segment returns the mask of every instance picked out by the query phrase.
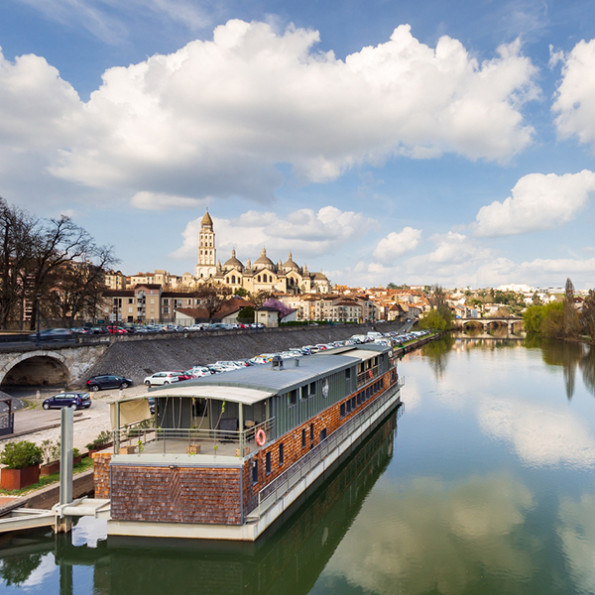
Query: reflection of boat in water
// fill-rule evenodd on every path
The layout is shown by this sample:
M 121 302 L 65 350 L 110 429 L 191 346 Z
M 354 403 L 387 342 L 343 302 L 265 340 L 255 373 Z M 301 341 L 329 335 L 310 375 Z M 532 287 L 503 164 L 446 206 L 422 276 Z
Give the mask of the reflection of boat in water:
M 191 538 L 254 541 L 273 525 L 358 442 L 367 435 L 400 400 L 398 381 L 392 349 L 379 345 L 354 345 L 295 360 L 276 359 L 271 366 L 258 366 L 162 387 L 144 395 L 120 400 L 114 404 L 115 453 L 95 455 L 95 497 L 111 499 L 111 517 L 108 523 L 108 535 L 147 537 Z M 155 397 L 157 414 L 154 426 L 146 428 L 147 398 Z
M 85 583 L 96 592 L 115 594 L 122 593 L 188 593 L 193 592 L 220 593 L 302 593 L 310 590 L 358 514 L 365 499 L 392 459 L 398 411 L 393 408 L 376 429 L 360 442 L 354 450 L 329 477 L 318 485 L 306 499 L 261 539 L 252 543 L 177 540 L 173 539 L 162 540 L 121 537 L 100 541 L 97 548 L 71 545 L 77 533 L 55 535 L 51 533 L 13 534 L 5 539 L 0 553 L 3 569 L 12 561 L 33 571 L 44 554 L 53 554 L 60 577 L 54 577 L 55 584 L 68 585 L 73 593 L 78 591 L 81 566 L 91 566 L 93 576 L 85 576 Z M 94 519 L 83 519 L 87 524 Z

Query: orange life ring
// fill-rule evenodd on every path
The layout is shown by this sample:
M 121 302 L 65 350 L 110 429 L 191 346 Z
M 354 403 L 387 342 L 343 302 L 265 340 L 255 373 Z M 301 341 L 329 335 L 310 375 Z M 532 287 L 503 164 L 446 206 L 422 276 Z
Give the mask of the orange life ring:
M 259 429 L 256 433 L 256 442 L 259 446 L 263 446 L 266 442 L 266 435 L 263 429 Z
M 372 378 L 373 374 L 372 375 L 372 370 L 369 370 L 369 378 Z

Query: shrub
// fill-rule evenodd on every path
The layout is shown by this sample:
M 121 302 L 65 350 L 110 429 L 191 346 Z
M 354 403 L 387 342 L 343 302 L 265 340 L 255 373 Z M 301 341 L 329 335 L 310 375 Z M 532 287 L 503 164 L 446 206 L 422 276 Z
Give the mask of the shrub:
M 18 441 L 20 442 L 7 443 L 0 455 L 0 462 L 10 469 L 22 469 L 36 464 L 40 464 L 43 460 L 43 452 L 41 448 L 33 443 L 28 441 Z
M 107 430 L 102 430 L 99 434 L 92 442 L 86 445 L 87 449 L 94 450 L 102 447 L 110 443 L 112 439 L 111 433 Z

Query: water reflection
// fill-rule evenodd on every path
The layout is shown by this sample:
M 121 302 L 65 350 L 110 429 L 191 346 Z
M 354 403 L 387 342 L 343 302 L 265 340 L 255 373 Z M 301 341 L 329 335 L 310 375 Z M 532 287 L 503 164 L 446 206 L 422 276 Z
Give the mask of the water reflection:
M 508 473 L 469 476 L 460 481 L 444 481 L 436 477 L 420 477 L 392 485 L 387 482 L 374 492 L 326 570 L 326 588 L 341 593 L 340 585 L 345 581 L 365 592 L 386 593 L 512 593 L 511 586 L 529 579 L 534 573 L 533 557 L 540 544 L 524 542 L 518 537 L 529 513 L 536 505 L 532 491 Z
M 31 584 L 31 577 L 45 559 L 54 557 L 58 575 L 54 580 L 59 582 L 61 595 L 88 592 L 117 594 L 144 593 L 243 593 L 308 593 L 358 514 L 364 501 L 392 458 L 396 433 L 397 411 L 393 412 L 361 445 L 357 450 L 294 514 L 272 529 L 269 534 L 254 544 L 220 543 L 186 540 L 143 540 L 124 538 L 111 538 L 98 542 L 96 547 L 73 545 L 81 538 L 81 528 L 86 541 L 93 541 L 86 527 L 78 527 L 72 535 L 37 534 L 31 542 L 24 543 L 21 536 L 12 536 L 0 551 L 5 586 Z M 73 574 L 73 567 L 89 566 L 93 574 L 89 590 L 85 592 Z M 51 588 L 44 582 L 44 592 L 52 592 Z
M 448 358 L 452 351 L 452 347 L 455 341 L 451 334 L 445 334 L 437 340 L 428 343 L 423 346 L 421 350 L 423 356 L 427 358 L 430 365 L 437 379 L 441 378 L 446 370 Z
M 550 366 L 562 367 L 563 371 L 567 398 L 570 400 L 575 392 L 575 382 L 577 369 L 581 370 L 583 382 L 590 392 L 595 396 L 595 347 L 580 343 L 555 341 L 543 341 L 539 343 L 542 352 L 543 361 Z

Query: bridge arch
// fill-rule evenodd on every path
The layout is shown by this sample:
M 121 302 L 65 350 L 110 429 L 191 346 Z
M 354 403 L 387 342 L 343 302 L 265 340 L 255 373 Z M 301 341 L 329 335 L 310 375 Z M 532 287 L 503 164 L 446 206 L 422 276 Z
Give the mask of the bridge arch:
M 39 350 L 24 353 L 12 358 L 6 369 L 0 369 L 0 386 L 45 386 L 68 385 L 70 380 L 70 371 L 65 357 L 60 352 Z

